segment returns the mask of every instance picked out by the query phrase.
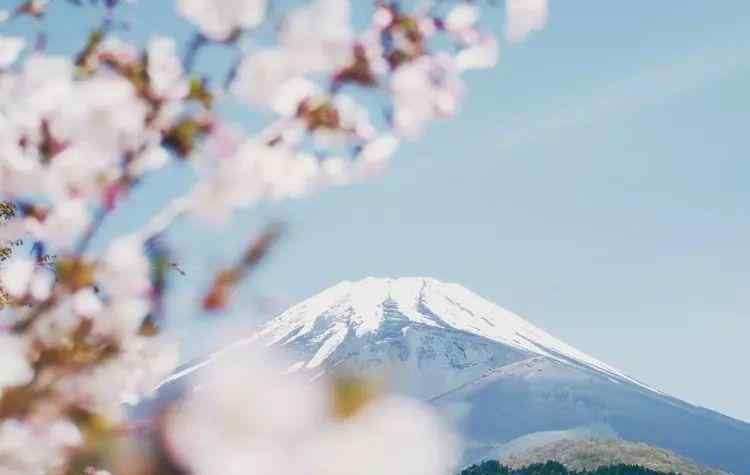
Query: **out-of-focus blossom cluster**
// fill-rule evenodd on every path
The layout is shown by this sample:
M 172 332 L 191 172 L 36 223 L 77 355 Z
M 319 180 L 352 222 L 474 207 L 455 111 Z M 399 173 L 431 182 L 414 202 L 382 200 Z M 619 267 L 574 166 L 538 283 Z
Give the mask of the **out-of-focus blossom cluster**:
M 0 36 L 0 475 L 84 473 L 147 474 L 192 473 L 199 474 L 299 472 L 326 475 L 352 472 L 438 474 L 450 465 L 454 443 L 420 404 L 396 398 L 371 398 L 353 409 L 322 383 L 301 382 L 262 363 L 228 369 L 165 413 L 161 424 L 149 430 L 152 447 L 124 448 L 117 438 L 131 430 L 125 404 L 136 404 L 173 371 L 179 361 L 176 346 L 160 335 L 168 276 L 176 268 L 158 237 L 185 214 L 216 223 L 228 223 L 234 211 L 262 201 L 297 197 L 325 186 L 354 183 L 380 171 L 403 140 L 416 138 L 432 121 L 457 114 L 464 91 L 464 72 L 494 66 L 500 53 L 497 39 L 483 31 L 479 2 L 424 2 L 410 9 L 401 2 L 373 1 L 366 24 L 355 29 L 350 0 L 302 0 L 283 10 L 269 0 L 176 0 L 175 12 L 195 29 L 193 38 L 183 42 L 156 32 L 143 44 L 126 42 L 118 33 L 120 12 L 129 7 L 127 0 L 67 1 L 72 15 L 80 8 L 104 8 L 104 18 L 69 56 L 48 54 L 42 37 Z M 167 167 L 190 167 L 194 179 L 179 198 L 167 203 L 143 228 L 95 248 L 103 222 L 148 179 L 158 181 Z M 220 272 L 202 300 L 205 311 L 225 308 L 234 286 L 264 257 L 279 232 L 270 230 L 251 243 L 237 264 Z M 507 0 L 507 38 L 514 42 L 545 25 L 547 0 Z M 18 1 L 14 8 L 0 11 L 0 24 L 48 16 L 49 0 Z M 207 46 L 230 49 L 235 59 L 226 64 L 226 73 L 202 74 L 195 72 Z M 267 121 L 253 130 L 225 119 L 225 106 L 235 102 L 253 110 Z M 391 457 L 397 449 L 410 454 L 408 459 Z M 124 469 L 121 460 L 143 460 Z
M 163 420 L 165 450 L 191 472 L 212 475 L 302 473 L 321 475 L 345 475 L 355 471 L 364 475 L 390 473 L 403 473 L 413 475 L 437 475 L 449 473 L 457 461 L 458 441 L 422 403 L 397 396 L 380 395 L 376 389 L 356 380 L 327 381 L 322 379 L 311 382 L 299 374 L 285 373 L 285 366 L 265 355 L 249 356 L 244 352 L 242 363 L 229 358 L 215 362 L 207 372 L 196 377 L 198 389 L 167 412 Z M 200 438 L 195 436 L 195 427 L 202 427 Z

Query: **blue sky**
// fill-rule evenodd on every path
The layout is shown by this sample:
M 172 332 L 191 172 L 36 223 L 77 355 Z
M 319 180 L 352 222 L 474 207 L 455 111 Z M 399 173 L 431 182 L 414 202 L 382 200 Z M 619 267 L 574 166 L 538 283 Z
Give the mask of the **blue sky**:
M 325 191 L 307 200 L 262 206 L 245 213 L 237 227 L 213 235 L 196 229 L 193 223 L 180 226 L 170 235 L 188 276 L 183 288 L 202 285 L 211 270 L 229 262 L 261 224 L 277 217 L 288 222 L 291 230 L 276 254 L 244 287 L 248 295 L 274 295 L 293 303 L 342 280 L 368 276 L 422 275 L 457 282 L 515 312 L 579 348 L 675 396 L 750 421 L 750 344 L 750 218 L 750 159 L 747 127 L 750 119 L 750 3 L 744 0 L 692 1 L 565 2 L 552 0 L 549 28 L 519 45 L 503 45 L 501 63 L 492 71 L 472 74 L 462 114 L 455 120 L 436 124 L 418 141 L 402 147 L 385 176 L 360 186 Z M 218 344 L 210 327 L 226 328 L 227 322 L 194 321 L 189 302 L 177 297 L 174 315 L 190 356 Z M 188 182 L 184 172 L 168 172 L 169 187 L 148 186 L 120 214 L 122 229 L 135 226 L 161 202 Z M 186 33 L 173 22 L 171 1 L 142 1 L 131 17 L 142 20 L 141 27 Z M 70 50 L 77 38 L 59 28 L 78 25 L 80 18 L 52 19 L 51 49 Z M 261 319 L 249 305 L 236 308 L 230 320 L 235 336 Z M 203 58 L 203 67 L 210 70 L 221 52 L 211 50 L 214 56 Z M 500 32 L 503 13 L 498 9 L 490 20 Z

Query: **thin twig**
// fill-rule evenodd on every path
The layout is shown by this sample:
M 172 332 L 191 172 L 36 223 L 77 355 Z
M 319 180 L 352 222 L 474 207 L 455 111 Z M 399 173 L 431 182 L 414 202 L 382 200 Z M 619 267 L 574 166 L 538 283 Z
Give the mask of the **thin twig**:
M 155 216 L 140 230 L 136 232 L 133 236 L 137 239 L 144 243 L 150 239 L 164 232 L 175 220 L 188 211 L 192 203 L 192 196 L 188 194 L 177 198 L 170 203 Z
M 183 62 L 183 69 L 187 72 L 192 72 L 198 52 L 202 46 L 206 44 L 207 40 L 202 34 L 196 33 L 188 47 Z
M 106 218 L 109 214 L 111 210 L 109 207 L 101 207 L 95 215 L 94 219 L 87 229 L 85 233 L 81 238 L 74 250 L 76 255 L 81 255 L 87 250 L 97 232 L 101 227 Z

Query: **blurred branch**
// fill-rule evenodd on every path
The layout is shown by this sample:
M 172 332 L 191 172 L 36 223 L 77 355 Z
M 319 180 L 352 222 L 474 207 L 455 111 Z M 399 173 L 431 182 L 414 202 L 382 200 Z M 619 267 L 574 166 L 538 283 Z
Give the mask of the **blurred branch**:
M 238 263 L 220 272 L 215 278 L 209 291 L 205 296 L 203 302 L 204 309 L 208 311 L 217 311 L 225 309 L 229 302 L 231 293 L 235 286 L 249 275 L 268 254 L 283 233 L 283 226 L 277 222 L 270 225 L 255 239 L 249 245 Z

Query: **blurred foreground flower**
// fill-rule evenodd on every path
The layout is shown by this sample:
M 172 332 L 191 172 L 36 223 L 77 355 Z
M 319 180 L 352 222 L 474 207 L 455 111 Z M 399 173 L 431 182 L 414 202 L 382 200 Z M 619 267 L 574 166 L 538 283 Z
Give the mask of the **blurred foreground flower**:
M 548 18 L 548 0 L 507 0 L 506 4 L 507 14 L 507 36 L 510 41 L 515 42 L 522 40 L 532 32 L 544 28 Z
M 281 235 L 282 229 L 280 225 L 271 225 L 249 244 L 238 263 L 220 272 L 215 278 L 208 292 L 203 298 L 203 308 L 208 311 L 217 311 L 224 310 L 230 302 L 232 292 L 235 286 L 251 272 L 269 252 Z
M 312 382 L 300 375 L 284 373 L 287 366 L 267 354 L 258 354 L 247 359 L 240 361 L 217 361 L 195 381 L 197 389 L 170 410 L 165 419 L 166 439 L 169 451 L 189 472 L 210 475 L 304 473 L 313 475 L 384 474 L 437 475 L 452 473 L 457 461 L 458 441 L 422 403 L 398 396 L 378 394 L 363 381 L 318 379 Z

